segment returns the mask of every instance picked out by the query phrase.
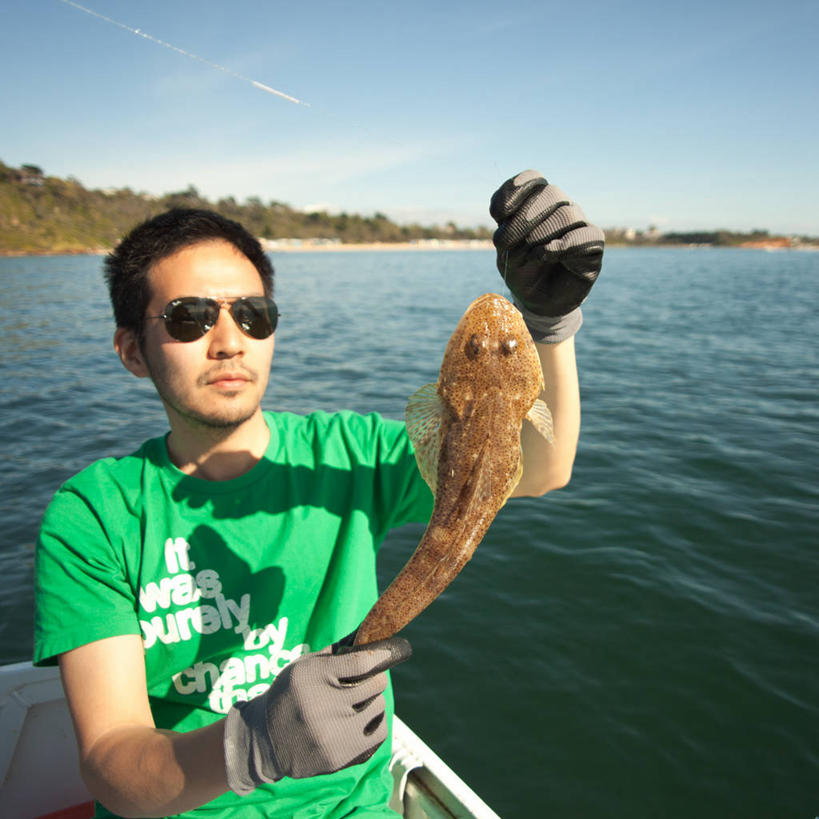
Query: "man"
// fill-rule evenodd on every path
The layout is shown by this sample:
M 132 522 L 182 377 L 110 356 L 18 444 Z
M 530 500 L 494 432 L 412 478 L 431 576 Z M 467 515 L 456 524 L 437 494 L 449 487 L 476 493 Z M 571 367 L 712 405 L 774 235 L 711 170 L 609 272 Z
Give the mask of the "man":
M 97 815 L 162 816 L 187 812 L 210 817 L 389 816 L 388 728 L 393 706 L 386 670 L 409 656 L 409 646 L 401 637 L 345 653 L 332 646 L 356 628 L 377 596 L 374 553 L 389 528 L 429 517 L 432 497 L 419 475 L 404 425 L 372 415 L 262 413 L 260 405 L 273 355 L 277 310 L 272 298 L 272 267 L 258 244 L 241 226 L 207 211 L 184 210 L 166 213 L 134 229 L 105 262 L 117 327 L 113 344 L 127 370 L 153 381 L 168 415 L 170 431 L 126 458 L 98 461 L 62 486 L 45 514 L 37 553 L 36 582 L 35 663 L 59 663 L 77 735 L 83 777 L 100 804 Z M 507 181 L 492 199 L 499 267 L 537 341 L 555 430 L 553 446 L 523 430 L 524 473 L 515 495 L 539 495 L 565 484 L 570 477 L 579 427 L 579 402 L 573 342 L 582 303 L 600 269 L 604 237 L 560 191 L 530 170 Z

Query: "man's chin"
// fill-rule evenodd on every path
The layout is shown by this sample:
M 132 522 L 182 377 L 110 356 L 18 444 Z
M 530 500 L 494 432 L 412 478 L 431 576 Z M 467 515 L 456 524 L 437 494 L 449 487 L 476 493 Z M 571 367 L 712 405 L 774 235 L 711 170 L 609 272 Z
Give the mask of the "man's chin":
M 190 423 L 203 429 L 208 429 L 216 431 L 231 431 L 250 421 L 260 410 L 259 405 L 252 407 L 243 406 L 211 407 L 205 410 L 190 408 L 180 411 L 180 408 L 175 408 L 177 414 L 181 415 Z
M 193 418 L 201 427 L 217 430 L 223 430 L 228 431 L 236 429 L 249 420 L 253 416 L 241 417 L 207 416 L 201 416 Z
M 225 430 L 234 429 L 241 426 L 252 419 L 256 413 L 255 409 L 252 411 L 216 412 L 200 415 L 195 419 L 203 426 L 215 429 L 223 429 Z

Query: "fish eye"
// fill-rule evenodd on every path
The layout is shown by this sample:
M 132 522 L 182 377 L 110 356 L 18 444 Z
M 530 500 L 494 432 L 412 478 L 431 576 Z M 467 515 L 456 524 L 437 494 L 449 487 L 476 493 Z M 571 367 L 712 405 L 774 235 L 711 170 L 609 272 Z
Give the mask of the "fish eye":
M 518 345 L 518 341 L 513 336 L 504 340 L 501 344 L 501 349 L 504 355 L 511 355 L 515 353 L 517 349 Z
M 473 360 L 479 356 L 486 348 L 486 339 L 477 334 L 473 334 L 465 345 L 465 353 L 468 358 Z

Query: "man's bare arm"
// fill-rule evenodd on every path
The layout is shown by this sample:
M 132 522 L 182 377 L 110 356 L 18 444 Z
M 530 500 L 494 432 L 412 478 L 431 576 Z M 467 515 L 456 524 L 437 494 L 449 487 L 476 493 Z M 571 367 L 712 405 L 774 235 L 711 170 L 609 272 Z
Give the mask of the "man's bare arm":
M 490 199 L 490 213 L 499 226 L 492 239 L 497 251 L 496 264 L 537 346 L 544 374 L 545 390 L 541 398 L 549 407 L 553 417 L 555 441 L 551 449 L 527 423 L 523 428 L 524 473 L 515 496 L 537 496 L 565 485 L 570 478 L 575 456 L 580 424 L 580 406 L 573 338 L 582 323 L 581 306 L 601 271 L 605 240 L 603 231 L 587 221 L 582 209 L 559 188 L 550 183 L 537 171 L 526 170 L 505 181 Z
M 81 773 L 91 793 L 110 810 L 123 816 L 162 817 L 197 807 L 227 791 L 223 746 L 224 719 L 192 732 L 181 733 L 156 729 L 148 702 L 142 639 L 136 635 L 124 635 L 96 641 L 61 655 L 60 665 L 64 686 L 78 741 Z
M 368 758 L 387 738 L 384 691 L 388 683 L 386 671 L 412 654 L 407 641 L 397 637 L 344 654 L 333 654 L 330 647 L 303 656 L 286 666 L 263 695 L 232 705 L 227 718 L 193 731 L 182 733 L 155 728 L 147 695 L 142 640 L 136 634 L 103 639 L 63 654 L 60 659 L 63 680 L 77 735 L 82 775 L 92 794 L 109 809 L 125 817 L 163 817 L 203 805 L 230 789 L 243 796 L 262 784 L 274 782 L 284 777 L 305 778 L 334 772 Z
M 540 397 L 548 406 L 552 414 L 554 429 L 554 441 L 550 444 L 528 422 L 524 421 L 521 437 L 524 469 L 520 482 L 512 497 L 539 496 L 566 485 L 570 479 L 576 452 L 580 426 L 580 403 L 577 368 L 575 358 L 574 336 L 563 341 L 555 344 L 536 344 L 544 375 L 545 389 Z

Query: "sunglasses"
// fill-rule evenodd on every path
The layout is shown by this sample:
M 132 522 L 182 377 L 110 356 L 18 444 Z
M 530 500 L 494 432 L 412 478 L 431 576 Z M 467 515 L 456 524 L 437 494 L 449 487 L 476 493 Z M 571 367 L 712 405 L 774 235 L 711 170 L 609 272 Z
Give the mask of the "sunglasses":
M 203 337 L 214 327 L 218 320 L 222 306 L 227 307 L 234 321 L 243 332 L 250 337 L 259 340 L 267 338 L 275 331 L 279 316 L 278 308 L 271 298 L 264 296 L 251 296 L 234 299 L 217 299 L 190 296 L 173 300 L 166 305 L 162 315 L 145 317 L 151 319 L 163 319 L 168 333 L 174 339 L 183 342 L 190 342 Z

